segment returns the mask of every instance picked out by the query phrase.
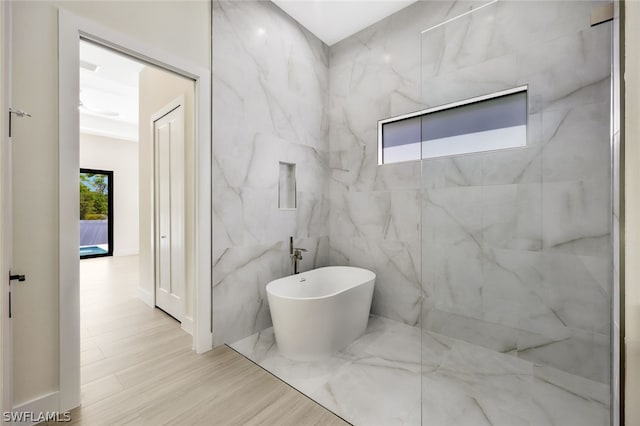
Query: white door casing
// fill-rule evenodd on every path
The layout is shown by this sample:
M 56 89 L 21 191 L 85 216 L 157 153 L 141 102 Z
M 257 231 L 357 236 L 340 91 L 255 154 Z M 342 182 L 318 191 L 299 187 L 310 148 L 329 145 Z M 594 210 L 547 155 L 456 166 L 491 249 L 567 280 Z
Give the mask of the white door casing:
M 155 305 L 182 322 L 185 314 L 185 227 L 185 169 L 184 156 L 185 148 L 184 113 L 184 97 L 180 97 L 163 108 L 152 116 L 154 159 L 154 181 L 155 255 Z
M 9 136 L 9 116 L 7 112 L 11 106 L 11 62 L 10 58 L 11 50 L 11 2 L 3 2 L 0 8 L 2 32 L 1 37 L 1 73 L 2 96 L 0 105 L 2 125 L 0 127 L 2 134 L 0 138 L 0 197 L 1 203 L 0 214 L 0 272 L 2 289 L 0 295 L 0 343 L 2 347 L 0 351 L 2 375 L 0 393 L 0 412 L 4 413 L 12 410 L 13 396 L 12 352 L 13 350 L 11 321 L 9 317 L 9 302 L 11 283 L 8 278 L 11 266 L 12 242 L 12 236 L 11 215 L 12 211 L 11 188 L 11 140 Z M 0 421 L 4 424 L 4 416 Z

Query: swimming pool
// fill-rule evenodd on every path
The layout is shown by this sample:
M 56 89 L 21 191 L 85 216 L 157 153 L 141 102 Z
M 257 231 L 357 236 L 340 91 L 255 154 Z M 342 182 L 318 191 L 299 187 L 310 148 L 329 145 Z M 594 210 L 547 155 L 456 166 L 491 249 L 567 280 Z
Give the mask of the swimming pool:
M 109 252 L 108 251 L 98 246 L 81 246 L 80 249 L 80 256 L 86 256 L 95 255 L 106 254 Z

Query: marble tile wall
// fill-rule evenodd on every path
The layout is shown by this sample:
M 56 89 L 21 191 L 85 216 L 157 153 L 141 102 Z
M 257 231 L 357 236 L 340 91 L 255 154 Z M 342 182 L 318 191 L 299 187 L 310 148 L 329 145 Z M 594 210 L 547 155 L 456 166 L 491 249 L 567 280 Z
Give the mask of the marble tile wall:
M 420 35 L 421 31 L 478 6 L 481 2 L 419 2 L 331 47 L 330 66 L 330 263 L 368 267 L 378 273 L 373 308 L 375 314 L 459 338 L 604 383 L 609 381 L 609 344 L 612 261 L 611 237 L 610 90 L 611 24 L 590 27 L 591 8 L 603 2 L 520 2 L 501 1 Z M 377 167 L 376 120 L 509 88 L 528 84 L 528 148 Z
M 289 251 L 289 236 L 294 236 L 296 246 L 307 248 L 302 263 L 302 270 L 328 265 L 329 256 L 329 205 L 328 80 L 329 48 L 272 3 L 263 1 L 214 1 L 213 42 L 213 125 L 214 129 L 213 166 L 213 256 L 214 344 L 230 343 L 269 327 L 271 323 L 264 286 L 271 280 L 290 274 Z M 296 164 L 298 209 L 287 211 L 278 209 L 278 174 L 280 161 Z
M 420 31 L 468 10 L 479 2 L 419 2 L 332 46 L 330 58 L 330 214 L 330 263 L 336 265 L 350 265 L 370 268 L 377 273 L 372 312 L 413 325 L 419 325 L 421 303 L 424 293 L 421 284 L 421 238 L 420 234 L 421 186 L 421 171 L 419 162 L 377 166 L 377 120 L 387 117 L 421 109 L 420 88 Z M 465 175 L 451 178 L 466 179 Z
M 214 344 L 236 341 L 270 326 L 264 286 L 271 280 L 289 274 L 288 235 L 294 235 L 297 245 L 310 249 L 303 262 L 303 270 L 330 264 L 367 267 L 378 274 L 372 313 L 425 328 L 602 382 L 608 382 L 611 271 L 609 127 L 610 24 L 589 28 L 590 7 L 603 2 L 499 2 L 421 35 L 421 31 L 484 4 L 480 2 L 419 2 L 328 48 L 269 1 L 215 1 L 214 6 Z M 529 84 L 529 146 L 524 149 L 377 167 L 376 120 L 524 84 Z M 277 210 L 278 162 L 297 163 L 299 206 L 294 212 Z

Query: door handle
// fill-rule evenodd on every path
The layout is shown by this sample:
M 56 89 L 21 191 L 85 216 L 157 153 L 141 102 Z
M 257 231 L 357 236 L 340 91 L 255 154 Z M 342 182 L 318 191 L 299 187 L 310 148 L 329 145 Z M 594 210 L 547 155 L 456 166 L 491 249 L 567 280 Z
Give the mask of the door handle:
M 10 281 L 12 281 L 16 280 L 20 282 L 22 282 L 26 281 L 26 276 L 24 275 L 13 274 L 9 273 L 9 277 Z

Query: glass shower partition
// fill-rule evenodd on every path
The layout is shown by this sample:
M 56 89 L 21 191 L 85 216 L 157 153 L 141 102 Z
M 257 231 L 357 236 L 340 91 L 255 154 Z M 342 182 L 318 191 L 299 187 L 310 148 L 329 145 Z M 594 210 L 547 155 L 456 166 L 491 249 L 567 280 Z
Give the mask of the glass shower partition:
M 422 116 L 422 142 L 421 233 L 423 304 L 422 309 L 422 425 L 475 424 L 507 425 L 540 424 L 609 425 L 610 390 L 610 304 L 612 287 L 610 120 L 611 22 L 591 27 L 590 18 L 595 2 L 496 2 L 484 3 L 456 3 L 442 23 L 421 33 L 421 101 L 428 112 Z M 503 94 L 514 92 L 523 94 L 518 104 Z M 522 106 L 524 101 L 524 123 L 516 117 Z

